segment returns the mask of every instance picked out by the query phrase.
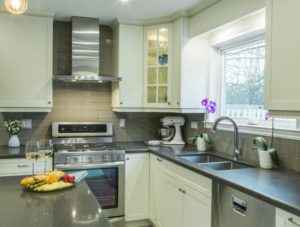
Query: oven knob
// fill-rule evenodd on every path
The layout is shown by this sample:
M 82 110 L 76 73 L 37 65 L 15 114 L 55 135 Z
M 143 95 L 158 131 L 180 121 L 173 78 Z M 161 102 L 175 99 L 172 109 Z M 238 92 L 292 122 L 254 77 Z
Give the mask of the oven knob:
M 104 157 L 104 161 L 109 161 L 110 157 L 109 155 L 105 155 Z
M 75 157 L 73 158 L 74 162 L 78 162 L 78 157 Z
M 112 155 L 112 160 L 115 161 L 117 160 L 117 155 L 113 154 L 115 155 Z

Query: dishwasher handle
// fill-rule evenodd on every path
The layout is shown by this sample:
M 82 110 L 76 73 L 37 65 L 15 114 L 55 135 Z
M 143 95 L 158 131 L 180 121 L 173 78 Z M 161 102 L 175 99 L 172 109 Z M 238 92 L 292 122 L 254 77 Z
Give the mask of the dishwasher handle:
M 237 213 L 242 216 L 246 216 L 247 208 L 247 203 L 246 201 L 241 199 L 234 195 L 232 195 L 232 207 L 233 211 Z

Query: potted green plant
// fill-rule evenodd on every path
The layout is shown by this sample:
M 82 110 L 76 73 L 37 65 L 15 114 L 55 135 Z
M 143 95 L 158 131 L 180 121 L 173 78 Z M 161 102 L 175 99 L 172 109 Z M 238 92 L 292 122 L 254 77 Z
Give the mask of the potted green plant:
M 202 133 L 198 135 L 196 135 L 193 139 L 193 144 L 196 145 L 198 151 L 206 151 L 207 149 L 207 145 L 212 145 L 212 141 L 209 137 L 207 133 Z
M 8 147 L 18 147 L 20 146 L 20 142 L 18 137 L 17 135 L 20 131 L 22 129 L 22 125 L 20 121 L 18 120 L 9 120 L 4 122 L 4 128 L 10 135 L 10 137 L 8 143 Z
M 260 167 L 266 169 L 272 169 L 273 165 L 279 165 L 279 160 L 277 152 L 278 151 L 274 148 L 268 148 L 268 146 L 266 140 L 262 137 L 256 137 L 253 141 L 253 142 L 256 146 L 257 151 L 258 151 Z

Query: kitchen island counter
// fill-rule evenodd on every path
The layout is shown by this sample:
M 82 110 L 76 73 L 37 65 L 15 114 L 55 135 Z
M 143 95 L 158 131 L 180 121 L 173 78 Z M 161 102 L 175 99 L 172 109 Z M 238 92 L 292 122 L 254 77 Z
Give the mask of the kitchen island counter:
M 22 177 L 2 177 L 0 180 L 0 227 L 35 227 L 39 226 L 48 227 L 79 227 L 83 226 L 88 227 L 112 227 L 108 220 L 103 214 L 102 209 L 96 200 L 93 194 L 88 187 L 85 181 L 82 181 L 76 184 L 74 188 L 58 192 L 42 193 L 25 192 L 19 184 Z

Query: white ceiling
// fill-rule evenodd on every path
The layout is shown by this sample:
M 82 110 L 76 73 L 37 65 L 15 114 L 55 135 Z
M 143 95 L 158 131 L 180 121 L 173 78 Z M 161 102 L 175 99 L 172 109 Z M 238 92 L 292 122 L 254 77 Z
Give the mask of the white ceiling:
M 122 3 L 121 0 L 28 0 L 29 4 L 29 10 L 32 11 L 38 10 L 55 12 L 56 14 L 55 18 L 59 20 L 69 20 L 71 16 L 79 16 L 100 18 L 101 23 L 106 24 L 111 23 L 116 18 L 130 20 L 136 20 L 151 19 L 153 18 L 169 16 L 181 10 L 185 10 L 189 9 L 203 1 L 204 0 L 131 0 L 127 3 Z M 3 0 L 1 0 L 2 6 L 3 4 Z

